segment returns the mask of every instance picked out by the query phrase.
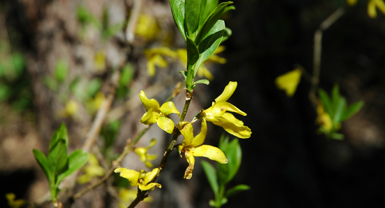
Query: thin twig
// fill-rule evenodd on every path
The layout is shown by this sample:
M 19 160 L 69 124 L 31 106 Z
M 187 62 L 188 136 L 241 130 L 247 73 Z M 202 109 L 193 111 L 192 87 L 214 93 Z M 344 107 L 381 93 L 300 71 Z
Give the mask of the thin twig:
M 120 164 L 126 155 L 131 152 L 134 146 L 140 139 L 149 128 L 149 126 L 148 126 L 141 131 L 134 140 L 132 143 L 131 140 L 127 140 L 127 143 L 121 155 L 114 161 L 113 160 L 112 166 L 107 172 L 104 176 L 104 177 L 94 184 L 92 184 L 87 187 L 73 196 L 72 198 L 71 196 L 71 201 L 73 201 L 79 198 L 87 192 L 104 183 L 112 174 L 114 170 L 120 166 Z
M 139 16 L 142 5 L 142 0 L 134 0 L 133 2 L 134 4 L 129 20 L 127 23 L 126 30 L 126 40 L 131 44 L 134 40 L 134 34 L 137 23 L 138 17 Z
M 319 82 L 320 70 L 321 59 L 322 47 L 322 40 L 323 32 L 326 30 L 334 23 L 345 13 L 345 9 L 343 8 L 339 8 L 325 20 L 322 22 L 317 30 L 314 35 L 314 42 L 313 63 L 313 75 L 311 81 L 311 88 L 309 92 L 309 98 L 315 108 L 318 104 L 318 100 L 316 96 L 316 92 L 318 87 Z

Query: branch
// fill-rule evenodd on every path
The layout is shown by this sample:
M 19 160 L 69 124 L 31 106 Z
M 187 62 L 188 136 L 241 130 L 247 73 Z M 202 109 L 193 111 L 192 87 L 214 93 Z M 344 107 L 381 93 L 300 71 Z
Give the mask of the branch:
M 320 70 L 321 59 L 322 47 L 322 40 L 323 32 L 326 30 L 333 24 L 345 13 L 345 9 L 343 8 L 339 8 L 325 20 L 321 23 L 319 27 L 316 31 L 314 35 L 314 42 L 313 63 L 313 75 L 311 81 L 311 88 L 309 92 L 309 98 L 315 108 L 318 104 L 318 100 L 316 96 L 316 92 L 318 87 L 319 82 Z

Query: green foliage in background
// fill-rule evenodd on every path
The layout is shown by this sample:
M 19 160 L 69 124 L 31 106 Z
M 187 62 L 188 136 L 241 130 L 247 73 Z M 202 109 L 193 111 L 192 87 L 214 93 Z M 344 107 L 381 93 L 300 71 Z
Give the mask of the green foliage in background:
M 236 186 L 232 188 L 226 190 L 226 186 L 234 177 L 237 173 L 239 169 L 241 163 L 242 157 L 242 152 L 241 148 L 237 139 L 235 139 L 230 142 L 227 136 L 222 135 L 220 139 L 219 147 L 225 154 L 228 160 L 228 164 L 217 164 L 217 170 L 209 163 L 203 160 L 201 163 L 210 185 L 215 195 L 215 199 L 209 201 L 209 205 L 213 207 L 220 207 L 227 203 L 229 197 L 242 191 L 249 190 L 250 188 L 249 186 L 242 184 Z
M 48 155 L 47 157 L 40 151 L 36 149 L 33 149 L 33 153 L 39 165 L 45 174 L 49 184 L 51 195 L 51 199 L 55 202 L 57 198 L 57 195 L 60 190 L 59 185 L 62 180 L 74 172 L 79 169 L 87 162 L 89 155 L 82 150 L 74 150 L 71 154 L 67 155 L 68 142 L 68 138 L 67 129 L 63 123 L 55 132 L 52 137 L 50 142 Z

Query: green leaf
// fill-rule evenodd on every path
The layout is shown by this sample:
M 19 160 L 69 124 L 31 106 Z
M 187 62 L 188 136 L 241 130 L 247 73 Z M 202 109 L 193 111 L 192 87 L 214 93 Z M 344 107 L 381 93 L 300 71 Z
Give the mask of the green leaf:
M 94 97 L 96 93 L 100 90 L 102 83 L 100 79 L 96 78 L 94 79 L 92 79 L 87 85 L 87 95 L 90 97 Z
M 187 79 L 187 71 L 179 71 L 179 73 L 181 73 L 186 81 Z
M 55 174 L 59 174 L 67 170 L 68 166 L 67 152 L 68 142 L 68 135 L 67 130 L 64 124 L 62 124 L 55 132 L 52 137 L 50 143 L 48 157 L 48 161 L 50 165 L 52 173 Z
M 68 72 L 68 66 L 66 61 L 62 59 L 61 59 L 56 62 L 56 63 L 54 71 L 55 77 L 58 82 L 61 82 L 65 80 L 67 76 Z
M 11 89 L 10 87 L 6 85 L 0 84 L 0 102 L 2 102 L 8 99 L 11 95 Z
M 346 105 L 346 101 L 345 98 L 341 97 L 340 96 L 337 102 L 338 103 L 335 103 L 334 115 L 332 119 L 333 121 L 333 125 L 336 126 L 341 122 L 341 120 L 343 113 L 345 110 Z
M 193 65 L 198 61 L 199 57 L 199 51 L 193 40 L 189 37 L 187 37 L 186 47 L 187 49 L 188 63 L 189 65 Z
M 226 150 L 226 153 L 225 153 L 228 159 L 228 167 L 229 171 L 226 183 L 227 183 L 230 181 L 231 181 L 238 171 L 241 163 L 242 157 L 242 152 L 241 148 L 237 139 L 233 139 L 229 144 Z
M 330 99 L 327 93 L 323 89 L 319 89 L 319 91 L 318 92 L 323 105 L 326 111 L 329 115 L 329 116 L 333 117 L 332 116 L 334 113 L 332 106 L 331 100 Z
M 195 42 L 196 43 L 199 45 L 202 40 L 217 22 L 222 15 L 226 12 L 231 9 L 235 9 L 235 7 L 229 7 L 227 6 L 233 3 L 230 1 L 228 2 L 223 2 L 218 5 L 215 9 L 209 16 L 208 18 L 203 21 L 205 21 L 204 24 L 199 31 L 197 36 Z
M 56 91 L 58 87 L 58 83 L 57 83 L 56 79 L 52 78 L 54 77 L 49 76 L 45 76 L 44 75 L 43 80 L 44 85 L 45 85 L 52 91 Z
M 227 144 L 228 146 L 229 137 L 224 134 L 222 134 L 220 138 L 219 144 L 218 146 L 222 151 L 226 152 Z
M 337 104 L 339 102 L 339 98 L 341 97 L 339 92 L 339 88 L 338 85 L 334 85 L 333 89 L 332 90 L 332 102 L 335 108 Z
M 222 40 L 222 42 L 220 43 L 222 43 L 228 39 L 232 34 L 232 33 L 231 29 L 227 28 L 225 28 L 224 33 Z
M 202 10 L 203 13 L 204 4 L 205 5 L 206 4 L 206 0 L 187 0 L 185 3 L 185 21 L 187 32 L 187 36 L 188 36 L 193 40 L 195 40 L 197 31 L 199 26 L 199 19 Z
M 330 136 L 330 137 L 337 140 L 343 140 L 344 139 L 344 135 L 339 133 L 334 132 L 328 135 Z
M 24 57 L 21 53 L 15 52 L 17 53 L 12 54 L 12 59 L 15 70 L 18 76 L 20 76 L 23 70 L 25 65 L 25 61 Z
M 225 196 L 226 197 L 228 197 L 235 194 L 239 193 L 239 192 L 248 190 L 251 188 L 248 186 L 243 184 L 239 184 L 241 185 L 238 185 L 226 191 Z
M 342 121 L 344 121 L 348 119 L 354 115 L 363 107 L 364 103 L 363 101 L 358 101 L 360 102 L 357 102 L 353 104 L 344 110 L 341 120 Z
M 103 33 L 102 37 L 106 40 L 110 39 L 113 36 L 118 32 L 122 30 L 124 27 L 124 22 L 116 24 L 115 24 L 107 28 Z
M 221 206 L 222 205 L 226 204 L 228 201 L 229 200 L 225 197 L 224 196 L 221 200 L 220 204 L 221 202 Z
M 82 150 L 74 150 L 68 157 L 68 169 L 64 172 L 59 175 L 56 183 L 57 183 L 58 186 L 62 180 L 70 175 L 74 172 L 82 167 L 88 160 L 89 156 L 90 155 Z
M 209 85 L 210 81 L 209 83 L 209 80 L 206 79 L 203 79 L 195 81 L 195 84 L 204 84 Z
M 51 182 L 51 177 L 52 177 L 50 173 L 51 172 L 50 167 L 48 160 L 44 154 L 39 150 L 35 149 L 33 149 L 33 152 L 34 156 L 38 163 L 40 167 L 43 171 L 46 176 L 49 183 Z
M 170 3 L 171 9 L 175 23 L 183 37 L 186 42 L 186 33 L 184 25 L 185 21 L 184 22 L 185 14 L 185 0 L 170 0 Z
M 126 64 L 122 70 L 121 76 L 119 84 L 121 87 L 124 86 L 128 86 L 132 80 L 134 75 L 134 70 L 132 66 L 133 65 L 127 64 Z
M 212 55 L 213 55 L 216 50 L 220 44 L 222 40 L 224 32 L 225 26 L 225 24 L 223 20 L 218 20 L 216 24 L 210 30 L 202 41 L 198 46 L 199 54 L 200 52 L 200 57 L 198 62 L 198 66 L 206 60 Z M 197 71 L 199 67 L 196 67 L 194 74 L 196 74 Z
M 205 161 L 201 161 L 201 164 L 203 168 L 209 182 L 212 189 L 216 196 L 218 192 L 219 191 L 219 187 L 218 185 L 216 171 L 213 166 L 209 163 Z
M 205 9 L 204 7 L 204 12 L 201 14 L 203 14 L 201 19 L 204 21 L 207 19 L 210 14 L 214 11 L 218 4 L 218 0 L 207 0 L 206 5 Z

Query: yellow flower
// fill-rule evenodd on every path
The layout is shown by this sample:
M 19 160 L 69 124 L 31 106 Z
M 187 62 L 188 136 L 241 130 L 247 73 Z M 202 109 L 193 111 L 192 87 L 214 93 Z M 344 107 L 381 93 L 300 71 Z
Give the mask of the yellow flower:
M 351 6 L 355 5 L 357 2 L 357 0 L 347 0 L 348 5 Z
M 368 14 L 371 18 L 375 18 L 377 15 L 376 6 L 384 15 L 385 13 L 385 2 L 384 4 L 383 0 L 370 0 L 368 4 Z
M 8 203 L 9 207 L 12 208 L 17 208 L 21 207 L 24 203 L 24 200 L 22 199 L 15 200 L 16 196 L 14 193 L 7 193 L 6 196 Z
M 172 58 L 176 58 L 177 55 L 176 52 L 175 52 L 170 49 L 166 47 L 161 47 L 157 48 L 153 48 L 148 50 L 143 51 L 148 60 L 147 63 L 147 69 L 148 73 L 150 76 L 154 76 L 155 74 L 155 67 L 157 66 L 163 68 L 167 67 L 168 65 L 166 61 L 164 60 L 162 56 L 168 56 Z
M 84 184 L 90 181 L 94 178 L 103 176 L 105 172 L 104 168 L 102 168 L 99 164 L 98 160 L 94 154 L 89 154 L 89 158 L 88 163 L 83 169 L 83 171 L 86 173 L 80 176 L 79 176 L 77 180 L 79 184 Z
M 194 138 L 193 132 L 193 128 L 191 123 L 185 121 L 179 124 L 178 127 L 184 138 L 182 145 L 178 145 L 178 149 L 180 156 L 183 151 L 187 161 L 189 165 L 185 172 L 184 178 L 189 179 L 192 177 L 192 173 L 194 168 L 195 160 L 194 156 L 197 157 L 206 157 L 212 160 L 214 160 L 222 164 L 226 164 L 228 161 L 225 155 L 219 148 L 208 145 L 202 145 L 205 139 L 207 132 L 207 127 L 206 120 L 202 118 L 202 123 L 201 132 Z
M 149 15 L 142 14 L 140 15 L 139 16 L 138 21 L 135 30 L 135 34 L 147 40 L 151 40 L 156 38 L 160 31 L 160 29 L 156 21 L 153 17 Z
M 321 129 L 322 127 L 329 132 L 331 132 L 333 125 L 332 119 L 331 118 L 327 112 L 325 110 L 322 104 L 319 104 L 317 107 L 317 113 L 318 115 L 316 119 L 316 122 L 321 125 Z
M 197 72 L 197 75 L 200 77 L 205 77 L 210 80 L 213 80 L 213 76 L 211 73 L 204 64 L 205 63 L 211 62 L 223 64 L 226 63 L 226 59 L 218 56 L 214 54 L 216 54 L 221 52 L 226 48 L 223 46 L 219 46 L 212 56 L 203 63 L 202 63 Z M 182 65 L 185 67 L 187 66 L 187 53 L 186 49 L 178 49 L 177 51 L 178 57 Z
M 104 51 L 102 50 L 101 50 L 97 52 L 94 57 L 95 70 L 98 71 L 104 70 L 106 65 L 106 56 Z
M 157 155 L 149 154 L 147 154 L 148 149 L 149 149 L 155 145 L 156 144 L 156 140 L 154 139 L 152 139 L 149 145 L 150 146 L 144 147 L 139 147 L 135 148 L 135 153 L 140 156 L 140 160 L 143 162 L 145 162 L 145 164 L 147 167 L 152 168 L 153 166 L 151 162 L 149 161 L 154 160 L 157 158 Z
M 161 184 L 153 182 L 151 182 L 159 173 L 160 171 L 158 167 L 154 169 L 150 172 L 146 172 L 142 170 L 141 171 L 140 173 L 134 170 L 132 170 L 125 168 L 118 168 L 113 171 L 116 173 L 120 173 L 120 176 L 129 180 L 131 186 L 138 186 L 140 190 L 144 191 L 151 190 L 149 189 L 153 190 L 156 187 L 161 188 Z
M 176 108 L 173 102 L 169 101 L 165 103 L 159 108 L 159 103 L 154 99 L 148 99 L 143 91 L 141 91 L 139 95 L 142 102 L 147 112 L 142 116 L 141 121 L 144 124 L 150 124 L 157 123 L 160 128 L 170 134 L 173 132 L 174 128 L 174 122 L 167 116 L 172 113 L 176 113 L 180 118 L 180 114 L 179 112 Z
M 206 120 L 211 122 L 216 125 L 223 127 L 227 132 L 237 137 L 242 138 L 249 138 L 252 133 L 249 127 L 245 126 L 243 122 L 234 117 L 234 115 L 225 111 L 237 113 L 241 115 L 246 116 L 247 114 L 239 109 L 235 106 L 225 101 L 231 97 L 235 90 L 237 86 L 237 82 L 230 82 L 225 88 L 221 95 L 216 98 L 211 107 L 203 111 L 202 110 L 202 114 L 206 119 Z
M 287 96 L 292 97 L 295 92 L 300 80 L 302 72 L 301 71 L 299 68 L 297 68 L 292 71 L 286 73 L 280 76 L 275 79 L 275 82 L 278 88 L 286 91 Z
M 135 190 L 123 188 L 122 187 L 119 191 L 119 196 L 120 200 L 119 204 L 119 208 L 127 208 L 130 204 L 131 202 L 135 200 L 137 195 L 137 191 Z M 151 202 L 153 201 L 152 197 L 148 196 L 142 201 L 145 202 Z

